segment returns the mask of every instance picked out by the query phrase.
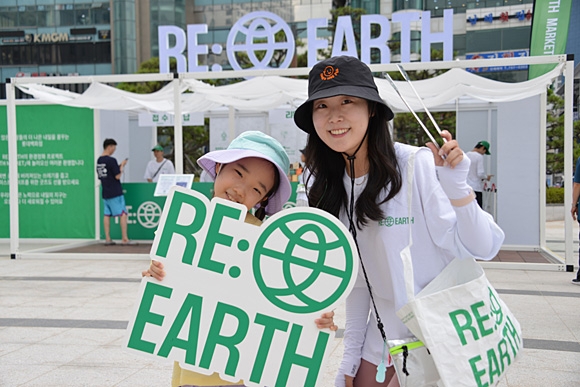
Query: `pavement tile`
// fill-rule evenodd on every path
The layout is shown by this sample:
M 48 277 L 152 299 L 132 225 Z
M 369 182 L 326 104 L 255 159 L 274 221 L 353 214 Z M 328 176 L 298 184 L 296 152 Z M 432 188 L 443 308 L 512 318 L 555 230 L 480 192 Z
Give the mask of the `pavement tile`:
M 113 261 L 67 260 L 0 259 L 0 373 L 0 386 L 168 386 L 172 368 L 171 364 L 155 361 L 123 349 L 125 332 L 120 326 L 128 320 L 134 309 L 139 285 L 140 271 L 148 266 L 147 257 L 142 260 L 117 260 Z M 576 371 L 580 362 L 580 352 L 574 352 L 580 342 L 579 308 L 580 286 L 570 285 L 571 273 L 548 271 L 486 269 L 487 276 L 523 326 L 523 339 L 533 340 L 534 345 L 541 348 L 544 340 L 569 344 L 566 351 L 524 348 L 521 358 L 500 383 L 499 387 L 569 386 L 580 385 L 579 377 Z M 324 369 L 321 387 L 332 387 L 342 355 L 344 341 L 339 337 L 334 339 L 331 352 Z M 345 318 L 344 303 L 335 309 L 335 323 L 343 330 Z M 87 321 L 116 323 L 104 328 L 97 324 L 94 329 L 82 328 Z M 37 326 L 48 321 L 57 321 L 67 326 L 49 327 Z M 30 326 L 1 326 L 19 321 Z M 514 259 L 523 255 L 508 253 Z M 79 278 L 73 282 L 61 278 Z M 29 279 L 6 279 L 11 276 Z

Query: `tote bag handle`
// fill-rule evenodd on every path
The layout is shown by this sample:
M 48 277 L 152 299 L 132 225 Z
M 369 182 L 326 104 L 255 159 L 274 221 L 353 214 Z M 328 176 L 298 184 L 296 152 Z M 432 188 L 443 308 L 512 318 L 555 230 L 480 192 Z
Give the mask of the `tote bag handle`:
M 414 282 L 414 276 L 411 252 L 411 247 L 413 243 L 412 238 L 412 232 L 411 221 L 408 222 L 409 236 L 409 244 L 402 250 L 400 255 L 403 264 L 404 278 L 407 297 L 407 301 L 409 302 L 415 299 Z M 415 162 L 415 156 L 419 148 L 415 148 L 409 157 L 407 164 L 407 191 L 408 213 L 409 219 L 411 218 L 413 187 L 414 168 Z

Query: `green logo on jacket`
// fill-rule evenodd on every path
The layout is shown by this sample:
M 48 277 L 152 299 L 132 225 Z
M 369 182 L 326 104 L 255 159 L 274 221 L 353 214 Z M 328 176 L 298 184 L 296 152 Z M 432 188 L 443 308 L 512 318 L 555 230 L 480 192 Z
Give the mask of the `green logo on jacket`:
M 391 216 L 379 221 L 379 226 L 383 226 L 390 227 L 394 225 L 400 225 L 413 224 L 414 222 L 414 218 L 412 217 L 389 217 Z

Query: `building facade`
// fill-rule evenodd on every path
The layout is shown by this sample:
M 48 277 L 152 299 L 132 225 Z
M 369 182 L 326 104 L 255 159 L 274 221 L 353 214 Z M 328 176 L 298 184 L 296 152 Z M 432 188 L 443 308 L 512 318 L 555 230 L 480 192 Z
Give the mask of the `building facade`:
M 119 0 L 99 1 L 77 0 L 3 0 L 0 4 L 0 80 L 16 76 L 53 75 L 92 75 L 134 73 L 142 62 L 159 55 L 158 26 L 173 25 L 185 29 L 188 24 L 207 24 L 208 32 L 199 36 L 199 43 L 215 47 L 199 61 L 210 68 L 217 63 L 224 71 L 232 68 L 227 57 L 226 42 L 237 20 L 254 11 L 269 11 L 288 24 L 297 42 L 305 39 L 307 19 L 331 17 L 331 9 L 342 6 L 363 9 L 365 14 L 381 14 L 391 19 L 393 12 L 417 10 L 431 12 L 431 31 L 437 32 L 443 29 L 443 10 L 453 8 L 453 57 L 459 59 L 522 56 L 529 55 L 531 25 L 533 13 L 533 0 L 267 0 Z M 524 81 L 527 76 L 527 69 L 483 68 L 472 70 L 485 76 L 504 81 Z M 411 60 L 420 60 L 421 38 L 420 21 L 411 25 Z M 399 23 L 392 23 L 391 59 L 394 63 L 400 60 L 398 45 L 401 35 Z M 319 30 L 319 38 L 332 35 L 332 25 L 327 32 Z M 298 44 L 297 52 L 304 52 L 306 46 Z M 434 43 L 432 49 L 441 49 L 441 43 Z M 576 26 L 571 22 L 571 33 Z M 571 35 L 570 41 L 579 41 Z
M 110 74 L 113 70 L 111 52 L 111 11 L 109 2 L 70 2 L 66 4 L 55 0 L 43 1 L 3 0 L 0 4 L 0 79 L 4 80 L 9 77 L 26 76 Z

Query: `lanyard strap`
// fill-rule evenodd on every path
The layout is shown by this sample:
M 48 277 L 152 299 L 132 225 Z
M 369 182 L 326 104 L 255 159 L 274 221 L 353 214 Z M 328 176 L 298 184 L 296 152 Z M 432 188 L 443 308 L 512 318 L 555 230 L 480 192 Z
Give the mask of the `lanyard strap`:
M 350 167 L 351 187 L 351 191 L 349 209 L 346 211 L 349 222 L 349 230 L 354 239 L 366 284 L 369 292 L 370 297 L 375 314 L 377 325 L 385 345 L 387 344 L 387 339 L 383 324 L 378 312 L 374 299 L 372 290 L 360 251 L 357 239 L 357 228 L 354 219 L 354 181 L 354 155 L 348 157 Z
M 368 289 L 376 320 L 382 339 L 386 343 L 387 339 L 383 324 L 378 311 L 374 298 L 371 285 L 366 271 L 358 243 L 357 236 L 357 229 L 354 220 L 354 155 L 347 158 L 350 162 L 351 190 L 349 209 L 346 211 L 349 222 L 349 230 L 354 239 L 366 284 Z M 412 242 L 411 224 L 409 220 L 408 224 L 409 228 L 409 245 L 403 249 L 401 253 L 404 269 L 404 275 L 408 300 L 414 299 L 413 270 L 410 249 Z M 411 210 L 414 169 L 415 155 L 419 148 L 415 148 L 409 156 L 407 167 L 407 190 L 408 210 L 409 218 L 411 215 Z

